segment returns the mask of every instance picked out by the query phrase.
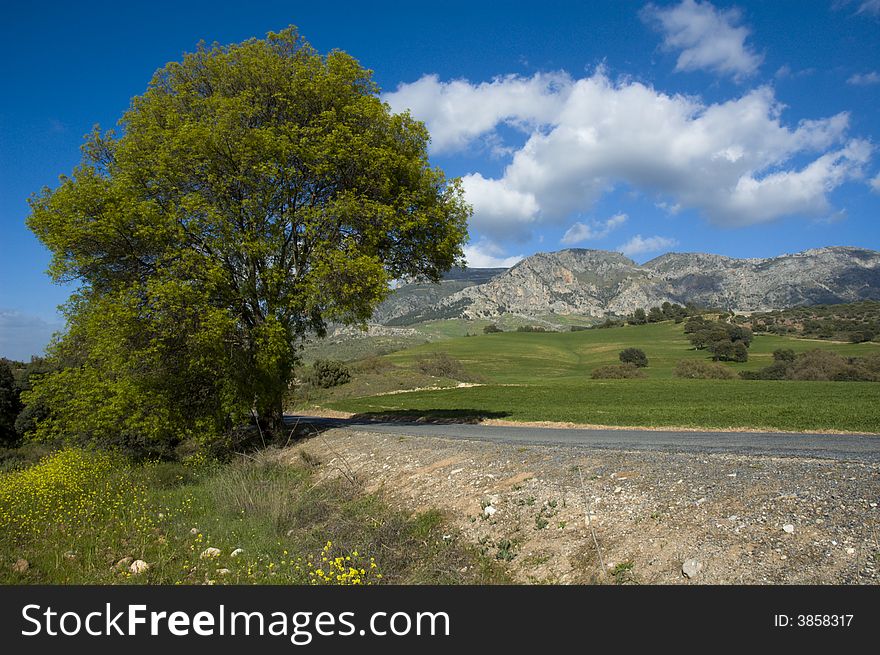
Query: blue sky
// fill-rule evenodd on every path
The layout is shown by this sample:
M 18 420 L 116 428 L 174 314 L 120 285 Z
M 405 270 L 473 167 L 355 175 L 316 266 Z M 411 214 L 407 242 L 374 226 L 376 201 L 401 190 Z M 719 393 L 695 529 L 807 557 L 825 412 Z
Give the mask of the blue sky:
M 640 263 L 669 250 L 711 252 L 740 257 L 763 257 L 828 245 L 880 246 L 880 0 L 616 2 L 315 3 L 297 2 L 6 3 L 0 16 L 0 72 L 4 86 L 0 120 L 0 355 L 21 358 L 40 351 L 59 322 L 56 309 L 71 289 L 53 285 L 45 274 L 49 255 L 24 226 L 28 196 L 75 167 L 83 135 L 96 123 L 113 126 L 134 96 L 143 92 L 153 71 L 201 41 L 235 42 L 295 24 L 320 52 L 339 47 L 370 67 L 393 109 L 409 108 L 432 132 L 431 158 L 451 176 L 461 176 L 474 211 L 467 254 L 472 265 L 507 265 L 534 252 L 579 246 L 623 251 Z

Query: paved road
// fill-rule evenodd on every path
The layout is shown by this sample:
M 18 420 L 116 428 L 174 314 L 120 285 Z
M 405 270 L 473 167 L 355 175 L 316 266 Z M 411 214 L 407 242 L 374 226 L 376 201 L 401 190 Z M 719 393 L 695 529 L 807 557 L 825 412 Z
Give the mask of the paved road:
M 405 422 L 377 422 L 359 419 L 336 419 L 302 416 L 286 416 L 287 424 L 308 423 L 320 428 L 342 427 L 354 430 L 416 436 L 425 436 L 522 444 L 549 444 L 623 450 L 656 450 L 672 452 L 714 452 L 795 457 L 814 457 L 841 460 L 855 460 L 880 462 L 880 436 L 870 435 L 808 434 L 735 432 L 700 432 L 584 429 L 494 426 L 477 424 L 448 424 Z

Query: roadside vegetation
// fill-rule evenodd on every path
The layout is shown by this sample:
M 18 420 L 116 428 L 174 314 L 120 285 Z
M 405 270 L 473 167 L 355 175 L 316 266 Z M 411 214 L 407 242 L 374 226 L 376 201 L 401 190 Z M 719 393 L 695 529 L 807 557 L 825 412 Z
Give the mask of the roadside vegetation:
M 440 512 L 431 509 L 414 515 L 393 509 L 380 495 L 365 493 L 359 481 L 347 471 L 324 478 L 317 472 L 321 462 L 292 450 L 270 450 L 223 464 L 197 459 L 181 462 L 134 463 L 117 453 L 64 448 L 31 464 L 4 453 L 11 469 L 0 476 L 0 584 L 274 584 L 487 583 L 507 581 L 503 570 L 461 540 Z

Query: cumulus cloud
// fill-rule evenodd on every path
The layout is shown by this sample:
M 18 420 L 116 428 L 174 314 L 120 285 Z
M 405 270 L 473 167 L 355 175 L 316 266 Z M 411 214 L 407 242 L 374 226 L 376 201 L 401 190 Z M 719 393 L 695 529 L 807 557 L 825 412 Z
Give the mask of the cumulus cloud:
M 867 86 L 880 83 L 880 75 L 875 70 L 870 72 L 854 74 L 846 80 L 848 84 L 858 86 Z
M 566 231 L 560 242 L 567 245 L 572 245 L 591 240 L 601 239 L 609 235 L 612 231 L 626 222 L 629 217 L 623 213 L 619 213 L 604 221 L 593 221 L 589 223 L 577 222 Z
M 498 245 L 484 239 L 476 244 L 471 244 L 464 247 L 464 252 L 468 267 L 475 268 L 509 268 L 524 258 L 522 255 L 506 256 Z
M 678 242 L 674 239 L 660 236 L 643 237 L 640 235 L 636 235 L 628 241 L 617 248 L 617 251 L 629 257 L 633 257 L 640 254 L 660 252 L 676 246 Z
M 713 224 L 739 226 L 771 221 L 786 216 L 827 214 L 827 194 L 848 180 L 859 177 L 873 150 L 869 142 L 848 137 L 849 114 L 845 111 L 829 117 L 786 125 L 782 117 L 784 107 L 766 85 L 724 102 L 705 104 L 698 97 L 666 94 L 640 82 L 626 79 L 613 82 L 602 69 L 579 80 L 562 75 L 500 78 L 488 85 L 457 81 L 444 83 L 431 76 L 429 84 L 402 85 L 396 93 L 417 100 L 412 106 L 415 117 L 426 122 L 432 134 L 439 128 L 445 147 L 467 148 L 470 143 L 493 133 L 501 123 L 516 124 L 532 130 L 524 144 L 517 148 L 500 177 L 492 178 L 476 172 L 463 178 L 465 192 L 475 211 L 471 225 L 482 234 L 497 239 L 525 238 L 540 223 L 562 223 L 575 213 L 589 211 L 595 201 L 621 182 L 656 195 L 671 207 L 696 209 Z M 470 108 L 478 97 L 481 111 L 471 119 L 463 112 L 455 124 L 449 122 L 448 86 L 455 86 L 455 98 Z M 519 115 L 515 104 L 496 106 L 493 94 L 506 99 L 508 84 L 519 94 L 530 88 L 533 95 Z M 550 87 L 545 82 L 550 77 L 557 81 Z
M 0 356 L 21 361 L 29 361 L 32 355 L 41 355 L 50 341 L 53 333 L 62 329 L 60 322 L 52 323 L 41 318 L 14 310 L 6 309 L 0 309 Z
M 641 18 L 663 35 L 663 47 L 668 50 L 680 51 L 676 66 L 677 71 L 709 70 L 721 74 L 730 75 L 739 80 L 755 73 L 763 60 L 745 41 L 751 31 L 740 24 L 741 14 L 737 8 L 718 10 L 709 2 L 700 2 L 693 0 L 683 0 L 680 4 L 662 8 L 650 3 L 641 11 Z
M 880 193 L 880 174 L 871 179 L 869 183 L 871 187 L 874 192 Z
M 505 181 L 484 178 L 479 172 L 462 177 L 462 185 L 468 202 L 473 206 L 478 225 L 485 232 L 501 236 L 512 231 L 514 236 L 528 231 L 527 226 L 537 220 L 540 207 L 534 194 L 527 190 L 520 190 L 509 186 Z
M 463 149 L 478 136 L 490 134 L 501 121 L 528 134 L 536 127 L 550 122 L 565 102 L 567 93 L 571 86 L 571 78 L 564 72 L 540 73 L 528 78 L 511 75 L 499 77 L 491 81 L 474 85 L 465 80 L 441 82 L 436 75 L 425 75 L 414 83 L 400 85 L 396 91 L 384 94 L 383 98 L 396 113 L 408 108 L 416 118 L 430 115 L 431 151 L 440 153 Z

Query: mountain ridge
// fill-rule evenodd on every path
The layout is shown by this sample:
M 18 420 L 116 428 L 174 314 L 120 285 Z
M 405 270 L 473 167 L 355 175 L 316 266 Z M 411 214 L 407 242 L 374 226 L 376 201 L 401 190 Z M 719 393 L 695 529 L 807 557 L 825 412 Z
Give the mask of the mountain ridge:
M 641 264 L 618 252 L 579 248 L 536 253 L 507 269 L 466 269 L 454 279 L 441 281 L 442 290 L 432 293 L 425 286 L 404 285 L 396 291 L 373 320 L 389 325 L 408 325 L 424 320 L 447 318 L 493 319 L 507 314 L 540 321 L 549 315 L 576 316 L 597 319 L 613 315 L 619 316 L 666 302 L 717 307 L 738 311 L 765 311 L 799 305 L 832 304 L 862 300 L 880 300 L 880 252 L 853 246 L 829 246 L 764 258 L 738 258 L 708 253 L 666 253 Z

